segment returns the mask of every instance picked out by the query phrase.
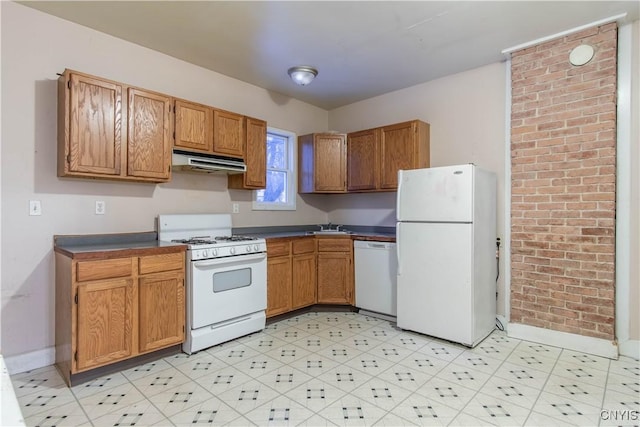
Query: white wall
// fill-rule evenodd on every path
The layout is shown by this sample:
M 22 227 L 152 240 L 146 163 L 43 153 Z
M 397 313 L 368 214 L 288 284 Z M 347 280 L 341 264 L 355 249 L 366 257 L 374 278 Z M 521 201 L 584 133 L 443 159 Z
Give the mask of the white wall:
M 640 63 L 640 21 L 635 21 L 632 25 L 631 91 L 631 170 L 630 237 L 630 277 L 629 281 L 630 289 L 628 300 L 630 315 L 629 339 L 635 341 L 637 346 L 640 341 L 640 119 Z M 636 348 L 636 354 L 640 355 L 640 349 Z
M 321 109 L 207 70 L 12 2 L 0 2 L 2 42 L 2 153 L 1 189 L 2 193 L 1 277 L 2 297 L 2 353 L 8 356 L 46 349 L 54 345 L 54 271 L 52 247 L 54 234 L 86 234 L 154 230 L 154 216 L 163 213 L 231 212 L 231 201 L 239 201 L 241 213 L 233 217 L 235 226 L 313 223 L 326 223 L 327 215 L 320 205 L 308 204 L 299 197 L 296 212 L 251 212 L 250 191 L 226 191 L 226 177 L 174 173 L 171 183 L 160 185 L 56 178 L 56 133 L 57 73 L 69 68 L 267 120 L 269 125 L 297 133 L 327 130 L 328 113 Z M 41 200 L 43 216 L 28 216 L 28 200 Z M 106 200 L 106 216 L 94 216 L 95 200 Z
M 330 111 L 329 116 L 329 129 L 345 132 L 365 129 L 415 119 L 419 119 L 430 124 L 431 166 L 438 166 L 471 163 L 495 172 L 498 178 L 498 234 L 502 239 L 504 228 L 505 100 L 506 76 L 504 63 L 496 63 L 487 66 L 460 73 L 366 100 Z M 356 224 L 393 226 L 395 222 L 395 193 L 382 194 L 367 194 L 340 196 L 332 199 L 328 208 L 330 221 L 339 224 Z M 500 302 L 504 297 L 502 276 L 498 283 Z M 505 253 L 501 258 L 501 271 L 504 271 Z M 503 303 L 497 305 L 501 311 Z

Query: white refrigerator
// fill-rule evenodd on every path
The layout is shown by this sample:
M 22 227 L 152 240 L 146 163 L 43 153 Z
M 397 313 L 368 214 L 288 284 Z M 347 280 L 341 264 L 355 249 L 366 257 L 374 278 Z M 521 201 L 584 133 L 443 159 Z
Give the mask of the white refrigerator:
M 397 326 L 409 330 L 473 347 L 491 333 L 495 326 L 496 308 L 496 278 L 497 274 L 496 251 L 496 175 L 470 164 L 463 165 L 399 171 L 397 198 Z

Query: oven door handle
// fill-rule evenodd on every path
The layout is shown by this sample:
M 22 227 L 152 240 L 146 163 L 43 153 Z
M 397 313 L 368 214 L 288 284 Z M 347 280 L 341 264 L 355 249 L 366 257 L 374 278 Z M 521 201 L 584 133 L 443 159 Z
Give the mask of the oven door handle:
M 257 254 L 242 255 L 232 256 L 209 260 L 195 261 L 193 263 L 194 267 L 207 267 L 211 266 L 231 263 L 235 263 L 249 261 L 256 261 L 261 260 L 266 258 L 266 253 L 255 253 Z

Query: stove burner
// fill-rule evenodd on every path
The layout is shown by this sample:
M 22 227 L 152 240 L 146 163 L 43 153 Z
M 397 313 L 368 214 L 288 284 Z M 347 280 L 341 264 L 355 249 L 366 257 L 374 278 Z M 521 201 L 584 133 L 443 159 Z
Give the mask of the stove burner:
M 229 236 L 216 236 L 215 239 L 217 241 L 226 241 L 233 242 L 250 241 L 257 240 L 257 238 L 255 237 L 246 236 L 238 235 L 233 235 Z
M 213 244 L 217 243 L 213 240 L 200 238 L 192 238 L 188 239 L 178 239 L 172 240 L 172 242 L 177 243 L 190 244 L 194 245 L 205 244 Z

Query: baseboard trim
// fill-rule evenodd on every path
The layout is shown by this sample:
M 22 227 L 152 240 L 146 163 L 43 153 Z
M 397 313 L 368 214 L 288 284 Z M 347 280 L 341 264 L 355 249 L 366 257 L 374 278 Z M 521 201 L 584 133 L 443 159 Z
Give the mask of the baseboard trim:
M 12 375 L 40 368 L 55 364 L 55 347 L 49 347 L 44 349 L 12 356 L 4 356 L 4 360 L 9 374 Z
M 598 356 L 614 359 L 618 359 L 618 347 L 616 343 L 608 340 L 552 330 L 516 323 L 509 323 L 507 334 L 510 337 L 568 349 Z
M 627 340 L 619 343 L 619 352 L 621 356 L 630 357 L 637 360 L 640 360 L 640 340 Z

